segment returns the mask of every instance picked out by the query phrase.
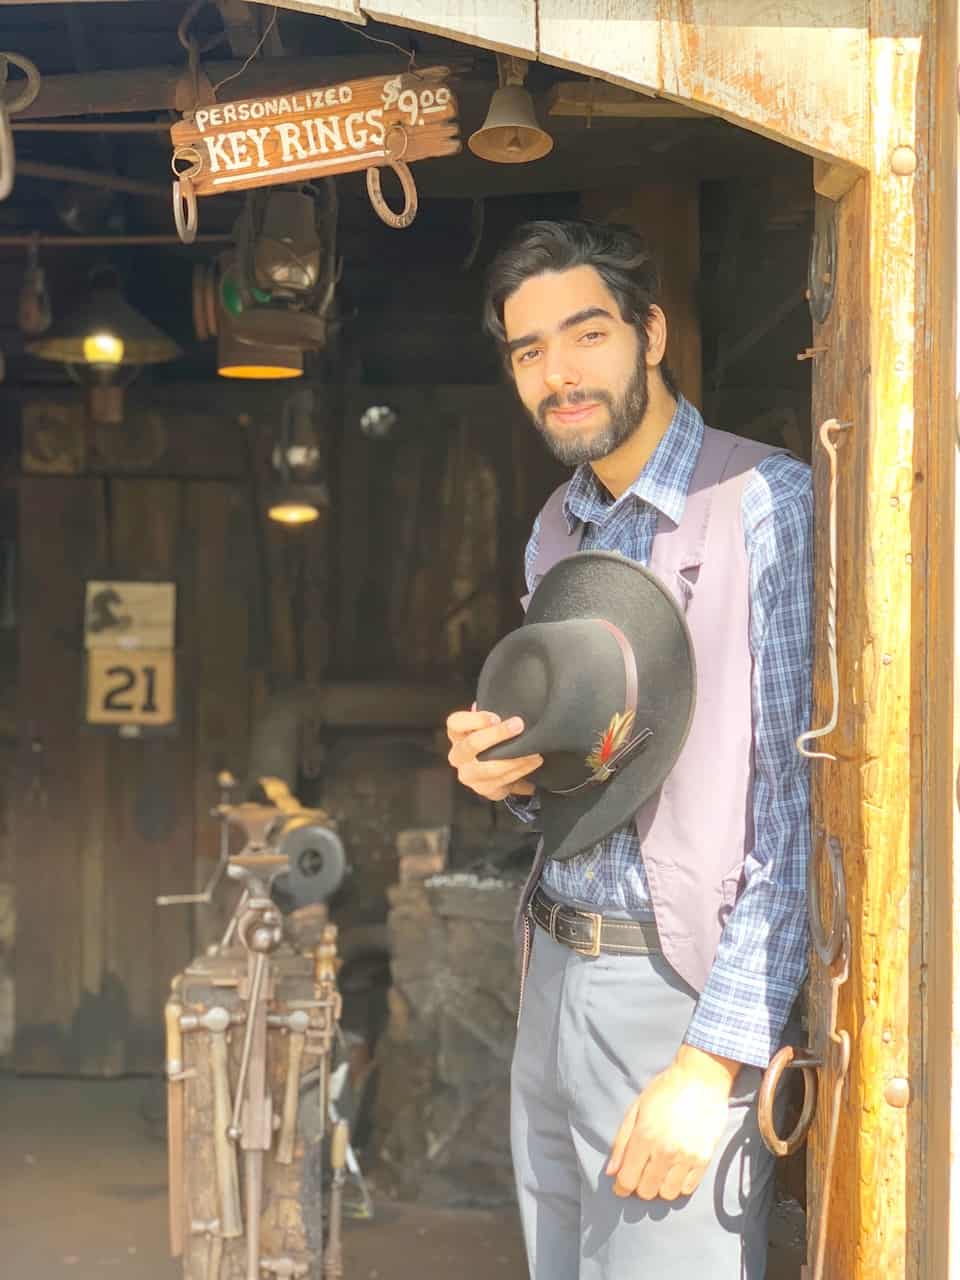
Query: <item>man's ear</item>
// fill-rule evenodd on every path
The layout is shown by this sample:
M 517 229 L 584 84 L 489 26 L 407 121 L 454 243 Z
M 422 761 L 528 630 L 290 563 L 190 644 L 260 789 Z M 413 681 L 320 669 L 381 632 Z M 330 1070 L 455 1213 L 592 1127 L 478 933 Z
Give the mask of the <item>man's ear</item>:
M 658 366 L 664 358 L 667 342 L 667 320 L 665 314 L 661 308 L 654 304 L 651 308 L 644 327 L 647 337 L 646 363 L 650 367 Z

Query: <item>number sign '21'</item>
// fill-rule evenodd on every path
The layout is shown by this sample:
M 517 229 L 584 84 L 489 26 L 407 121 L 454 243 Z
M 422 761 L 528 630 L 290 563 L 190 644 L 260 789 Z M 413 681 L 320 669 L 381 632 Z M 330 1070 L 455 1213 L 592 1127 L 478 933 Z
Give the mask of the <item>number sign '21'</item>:
M 93 725 L 161 727 L 172 724 L 175 719 L 174 653 L 168 650 L 132 649 L 109 649 L 101 648 L 88 651 L 86 720 Z

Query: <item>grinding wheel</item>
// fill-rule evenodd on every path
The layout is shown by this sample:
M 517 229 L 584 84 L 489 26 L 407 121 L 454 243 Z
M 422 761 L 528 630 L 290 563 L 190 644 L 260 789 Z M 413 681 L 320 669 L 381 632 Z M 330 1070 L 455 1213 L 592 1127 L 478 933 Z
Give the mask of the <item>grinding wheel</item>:
M 299 907 L 326 901 L 341 885 L 347 870 L 346 859 L 342 841 L 331 828 L 314 823 L 293 828 L 282 837 L 281 851 L 288 857 L 289 865 L 285 887 Z

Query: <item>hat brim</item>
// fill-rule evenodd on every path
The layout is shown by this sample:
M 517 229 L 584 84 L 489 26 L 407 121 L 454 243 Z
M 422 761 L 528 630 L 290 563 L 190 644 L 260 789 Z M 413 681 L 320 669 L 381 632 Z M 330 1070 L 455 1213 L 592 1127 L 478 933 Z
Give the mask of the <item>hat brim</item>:
M 684 615 L 668 588 L 651 572 L 623 556 L 606 552 L 583 552 L 557 562 L 543 578 L 532 596 L 524 625 L 581 618 L 604 618 L 620 628 L 636 654 L 639 676 L 636 729 L 653 728 L 650 742 L 608 781 L 566 797 L 538 788 L 545 854 L 561 861 L 582 853 L 633 819 L 638 810 L 658 791 L 676 763 L 690 730 L 696 698 L 696 669 L 692 642 Z M 525 755 L 523 734 L 485 754 L 484 759 Z

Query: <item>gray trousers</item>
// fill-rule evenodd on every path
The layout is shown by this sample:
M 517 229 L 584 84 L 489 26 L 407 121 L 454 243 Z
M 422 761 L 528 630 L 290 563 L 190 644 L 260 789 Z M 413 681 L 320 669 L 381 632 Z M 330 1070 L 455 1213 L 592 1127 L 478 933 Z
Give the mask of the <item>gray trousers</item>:
M 656 1074 L 669 1065 L 683 1039 L 697 996 L 659 956 L 604 955 L 594 958 L 580 956 L 536 927 L 511 1072 L 511 1143 L 531 1280 L 762 1280 L 766 1273 L 767 1221 L 773 1195 L 774 1160 L 759 1138 L 755 1100 L 762 1073 L 752 1066 L 741 1069 L 731 1101 L 728 1126 L 709 1170 L 693 1195 L 672 1202 L 617 1198 L 604 1168 L 616 1133 L 630 1104 Z

